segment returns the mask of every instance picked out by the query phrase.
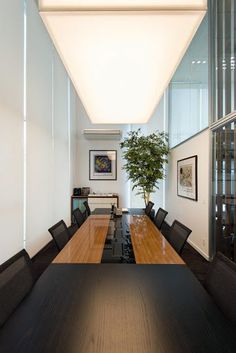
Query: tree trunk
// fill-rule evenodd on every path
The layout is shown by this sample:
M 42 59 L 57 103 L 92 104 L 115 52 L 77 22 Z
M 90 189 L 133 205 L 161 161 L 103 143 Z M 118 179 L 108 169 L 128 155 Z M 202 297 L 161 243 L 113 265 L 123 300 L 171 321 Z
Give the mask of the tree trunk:
M 147 206 L 147 205 L 150 200 L 150 192 L 145 192 L 144 190 L 144 198 L 145 206 Z

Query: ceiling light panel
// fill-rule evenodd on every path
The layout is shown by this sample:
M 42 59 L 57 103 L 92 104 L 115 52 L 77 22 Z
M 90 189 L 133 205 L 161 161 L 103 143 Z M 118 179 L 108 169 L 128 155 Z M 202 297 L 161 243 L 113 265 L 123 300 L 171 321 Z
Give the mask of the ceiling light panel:
M 184 53 L 204 16 L 205 11 L 195 11 L 97 11 L 41 11 L 41 16 L 49 32 L 91 121 L 95 123 L 146 123 L 151 116 Z M 84 5 L 85 1 L 71 1 L 57 1 L 59 7 Z M 41 0 L 40 9 L 56 6 L 56 1 L 51 0 Z M 98 3 L 104 7 L 109 2 L 103 1 L 87 0 L 86 5 L 94 6 Z M 164 2 L 170 6 L 180 6 L 180 1 L 169 0 Z M 163 1 L 145 1 L 149 4 L 155 4 L 160 6 Z M 187 1 L 198 6 L 204 1 Z M 113 5 L 124 4 L 124 1 L 112 1 Z M 138 4 L 142 1 L 135 0 L 131 4 Z

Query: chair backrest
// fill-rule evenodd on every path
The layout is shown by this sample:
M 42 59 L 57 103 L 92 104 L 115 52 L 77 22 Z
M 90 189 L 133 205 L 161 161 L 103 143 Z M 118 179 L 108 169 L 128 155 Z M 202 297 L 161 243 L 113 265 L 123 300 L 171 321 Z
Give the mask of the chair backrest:
M 71 239 L 78 229 L 79 228 L 77 224 L 78 223 L 73 223 L 75 224 L 71 224 L 68 228 L 69 235 L 69 239 Z
M 162 225 L 161 232 L 164 237 L 168 240 L 169 239 L 169 235 L 171 227 L 165 220 Z
M 236 264 L 226 257 L 221 253 L 217 253 L 214 258 L 207 273 L 204 285 L 208 292 L 212 297 L 216 304 L 226 317 L 231 321 L 236 322 Z
M 154 219 L 154 223 L 159 230 L 161 229 L 163 223 L 166 216 L 167 216 L 168 212 L 161 208 L 159 208 Z
M 148 216 L 150 216 L 152 208 L 153 208 L 154 204 L 153 202 L 149 201 L 145 209 L 145 214 Z
M 169 234 L 167 238 L 167 239 L 178 254 L 182 254 L 181 253 L 186 242 L 188 237 L 192 231 L 187 227 L 181 223 L 176 220 L 172 223 Z
M 90 208 L 87 201 L 84 201 L 83 203 L 86 209 L 87 217 L 90 216 L 91 212 Z
M 78 208 L 74 210 L 73 213 L 74 218 L 78 226 L 79 227 L 84 223 L 85 219 L 83 214 L 79 208 Z
M 0 327 L 4 324 L 8 318 L 17 307 L 27 294 L 29 293 L 35 282 L 32 270 L 32 266 L 31 261 L 28 254 L 25 250 L 22 250 L 4 263 L 0 267 Z
M 70 239 L 70 235 L 67 227 L 64 221 L 62 220 L 61 220 L 50 228 L 48 230 L 52 236 L 54 240 L 59 251 L 63 249 L 63 248 L 69 240 Z

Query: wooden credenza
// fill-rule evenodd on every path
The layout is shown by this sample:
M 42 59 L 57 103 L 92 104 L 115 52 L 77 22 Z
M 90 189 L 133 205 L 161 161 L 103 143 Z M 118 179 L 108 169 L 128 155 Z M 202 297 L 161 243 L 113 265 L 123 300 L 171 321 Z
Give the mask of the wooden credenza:
M 97 208 L 111 208 L 113 204 L 114 205 L 117 207 L 119 207 L 119 198 L 117 194 L 89 194 L 88 197 L 88 203 L 91 210 L 92 211 Z

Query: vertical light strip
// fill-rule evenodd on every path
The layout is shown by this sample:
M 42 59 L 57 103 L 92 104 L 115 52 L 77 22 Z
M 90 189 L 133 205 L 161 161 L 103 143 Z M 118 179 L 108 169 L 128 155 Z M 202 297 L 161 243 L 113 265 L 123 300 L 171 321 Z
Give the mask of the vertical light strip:
M 229 68 L 223 68 L 223 66 L 226 67 L 228 67 L 222 64 L 225 64 L 227 65 L 226 58 L 225 45 L 226 47 L 225 38 L 226 33 L 225 14 L 225 0 L 223 0 L 222 3 L 222 45 L 222 63 L 221 62 L 222 68 L 221 67 L 222 73 L 222 115 L 221 117 L 224 117 L 226 114 L 226 86 L 225 88 L 226 82 L 226 70 Z
M 218 3 L 217 0 L 213 6 L 212 4 L 212 8 L 214 8 L 214 12 L 213 14 L 215 22 L 214 21 L 214 26 L 213 30 L 215 31 L 215 37 L 213 34 L 214 45 L 214 49 L 215 63 L 214 74 L 215 78 L 214 87 L 214 115 L 214 121 L 217 121 L 219 117 L 219 112 L 218 97 L 219 93 L 218 76 L 219 75 L 218 73 L 220 69 L 219 65 L 218 48 L 219 43 L 218 42 L 218 36 L 219 22 L 218 7 Z
M 26 0 L 24 0 L 23 5 L 23 248 L 26 248 L 26 227 L 27 207 L 27 11 L 27 7 Z
M 54 157 L 55 141 L 54 124 L 54 117 L 55 113 L 54 108 L 54 56 L 55 50 L 52 44 L 52 54 L 51 71 L 51 102 L 52 106 L 51 113 L 51 128 L 52 146 L 53 155 Z M 53 168 L 54 170 L 56 169 L 54 168 Z
M 68 105 L 68 109 L 67 113 L 68 117 L 68 165 L 69 171 L 68 169 L 69 181 L 69 188 L 68 192 L 70 197 L 71 191 L 71 186 L 72 188 L 71 181 L 71 86 L 69 76 L 67 79 L 67 91 Z
M 55 74 L 55 62 L 54 58 L 55 54 L 55 49 L 53 45 L 51 45 L 51 138 L 52 158 L 52 174 L 53 186 L 54 188 L 55 177 L 56 179 L 55 160 L 55 120 L 54 122 L 55 116 L 55 108 L 54 104 L 55 98 L 54 86 Z M 52 198 L 53 206 L 52 211 L 52 215 L 54 221 L 55 213 L 55 197 L 56 199 L 55 193 L 55 189 L 53 189 Z
M 234 83 L 235 67 L 236 57 L 234 49 L 235 39 L 234 27 L 235 25 L 234 17 L 235 11 L 235 3 L 233 0 L 231 3 L 231 31 L 230 35 L 231 39 L 231 50 L 230 61 L 229 66 L 230 64 L 231 76 L 230 74 L 231 80 L 230 84 L 231 86 L 231 112 L 233 112 L 236 108 L 234 100 L 235 94 L 235 81 Z M 233 64 L 234 62 L 234 66 Z
M 202 115 L 203 109 L 203 97 L 204 91 L 203 91 L 204 89 L 202 84 L 200 84 L 199 93 L 199 105 L 200 109 L 199 114 L 199 130 L 201 130 L 203 125 L 203 113 Z
M 163 105 L 164 103 L 164 108 L 163 129 L 164 133 L 167 133 L 168 127 L 168 113 L 169 115 L 168 106 L 168 99 L 169 91 L 168 87 L 164 92 L 164 100 Z M 164 210 L 166 206 L 166 179 L 165 177 L 162 181 L 163 185 L 163 199 L 162 201 L 163 205 Z M 165 172 L 166 170 L 167 165 L 165 164 L 163 165 Z
M 131 202 L 131 192 L 132 194 L 131 186 L 131 182 L 129 178 L 127 183 L 128 187 L 128 208 L 131 208 L 132 207 Z M 129 123 L 127 131 L 131 131 L 132 129 L 132 125 L 130 124 Z M 122 157 L 122 151 L 120 148 L 121 154 Z M 123 206 L 126 207 L 126 206 L 127 205 Z M 127 135 L 127 132 L 126 133 Z

